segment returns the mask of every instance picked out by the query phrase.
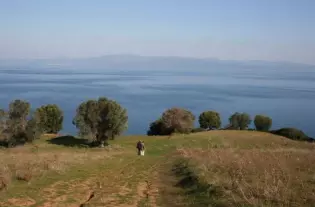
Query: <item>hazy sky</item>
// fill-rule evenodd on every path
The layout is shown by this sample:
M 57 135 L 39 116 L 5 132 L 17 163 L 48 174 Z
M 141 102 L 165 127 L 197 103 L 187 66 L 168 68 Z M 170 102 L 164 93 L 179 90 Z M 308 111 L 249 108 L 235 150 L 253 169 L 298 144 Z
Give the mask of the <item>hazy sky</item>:
M 282 60 L 315 64 L 315 0 L 0 0 L 0 58 L 29 58 L 64 57 L 85 57 L 124 53 L 146 55 L 209 57 L 225 59 L 239 59 Z

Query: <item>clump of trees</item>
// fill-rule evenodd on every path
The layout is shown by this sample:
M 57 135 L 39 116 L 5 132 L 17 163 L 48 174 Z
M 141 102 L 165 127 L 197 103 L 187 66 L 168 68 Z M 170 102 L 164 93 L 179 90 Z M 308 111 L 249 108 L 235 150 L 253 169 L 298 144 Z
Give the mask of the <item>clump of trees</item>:
M 195 116 L 188 110 L 181 108 L 173 107 L 175 108 L 168 109 L 162 114 L 161 118 L 155 121 L 150 124 L 150 128 L 147 134 L 150 135 L 168 135 L 174 133 L 190 133 L 194 127 Z
M 14 100 L 9 105 L 8 110 L 0 109 L 0 142 L 5 142 L 9 146 L 13 146 L 30 142 L 38 138 L 44 133 L 57 133 L 62 129 L 64 116 L 62 110 L 55 104 L 50 104 L 41 106 L 31 113 L 31 106 L 29 102 L 21 100 Z M 128 127 L 128 117 L 127 110 L 117 102 L 104 97 L 99 97 L 101 98 L 84 101 L 77 107 L 75 116 L 72 123 L 78 128 L 79 136 L 90 139 L 93 143 L 103 148 L 109 139 L 113 139 L 124 132 Z M 221 121 L 220 114 L 215 111 L 205 111 L 200 114 L 198 120 L 200 127 L 194 128 L 195 117 L 191 111 L 183 108 L 174 107 L 163 112 L 160 118 L 150 124 L 147 135 L 169 135 L 175 133 L 184 133 L 199 132 L 221 128 Z M 307 135 L 300 130 L 293 128 L 284 128 L 277 130 L 270 131 L 272 124 L 272 119 L 264 115 L 256 115 L 254 119 L 256 130 L 261 131 L 269 132 L 296 140 L 312 140 Z M 236 112 L 229 119 L 230 125 L 226 129 L 247 130 L 252 121 L 249 114 Z
M 79 135 L 86 137 L 90 139 L 101 147 L 104 147 L 105 143 L 110 139 L 114 139 L 118 135 L 120 135 L 123 131 L 127 129 L 128 125 L 128 119 L 127 110 L 120 105 L 120 104 L 113 100 L 108 99 L 104 97 L 102 97 L 97 100 L 89 100 L 84 102 L 80 104 L 76 110 L 76 114 L 73 120 L 73 123 L 79 131 Z
M 49 104 L 39 107 L 35 112 L 39 119 L 39 126 L 42 130 L 43 132 L 47 133 L 51 133 L 55 134 L 62 130 L 63 122 L 63 111 L 55 104 Z
M 265 132 L 269 131 L 272 125 L 272 119 L 270 117 L 262 115 L 256 115 L 254 121 L 255 126 L 258 131 L 265 131 Z
M 155 121 L 150 124 L 149 129 L 147 133 L 148 136 L 161 135 L 166 135 L 168 134 L 163 134 L 165 130 L 164 129 L 163 123 L 161 118 L 159 118 L 159 119 Z
M 298 129 L 294 128 L 282 128 L 280 129 L 271 131 L 271 133 L 278 135 L 283 136 L 290 139 L 294 140 L 305 141 L 310 141 L 311 139 L 311 138 L 307 136 L 304 132 Z
M 221 121 L 220 114 L 218 112 L 214 111 L 204 111 L 206 112 L 202 112 L 199 117 L 199 122 L 200 128 L 206 129 L 208 130 L 215 129 L 219 129 L 221 126 Z
M 27 142 L 31 142 L 35 139 L 39 137 L 42 132 L 39 126 L 39 120 L 37 115 L 30 113 L 30 105 L 27 101 L 19 100 L 13 100 L 9 105 L 9 109 L 10 110 L 6 111 L 2 109 L 0 112 L 0 134 L 3 142 L 4 142 L 10 147 L 20 144 L 24 144 Z
M 246 113 L 241 113 L 237 112 L 233 114 L 229 119 L 230 124 L 232 129 L 242 130 L 246 130 L 251 123 L 251 120 L 250 116 Z

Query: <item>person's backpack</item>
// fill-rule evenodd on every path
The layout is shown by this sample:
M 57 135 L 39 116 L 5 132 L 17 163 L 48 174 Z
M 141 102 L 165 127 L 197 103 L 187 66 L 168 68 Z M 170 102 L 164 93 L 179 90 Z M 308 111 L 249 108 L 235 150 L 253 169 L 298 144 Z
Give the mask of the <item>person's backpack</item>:
M 142 146 L 141 142 L 139 141 L 137 144 L 136 148 L 140 150 Z

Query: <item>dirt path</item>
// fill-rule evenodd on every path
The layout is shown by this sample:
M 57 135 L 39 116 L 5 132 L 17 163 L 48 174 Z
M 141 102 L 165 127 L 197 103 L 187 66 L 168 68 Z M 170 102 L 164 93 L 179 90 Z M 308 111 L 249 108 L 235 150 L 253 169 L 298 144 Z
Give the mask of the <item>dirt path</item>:
M 31 206 L 48 207 L 71 206 L 91 206 L 124 207 L 131 206 L 129 207 L 148 206 L 156 207 L 156 198 L 158 195 L 158 190 L 156 182 L 158 168 L 163 161 L 163 158 L 155 159 L 140 157 L 136 157 L 133 159 L 117 158 L 116 163 L 121 162 L 115 167 L 110 167 L 96 176 L 83 180 L 76 179 L 65 181 L 59 181 L 43 189 L 41 194 L 43 202 L 35 204 L 33 202 Z
M 67 206 L 74 207 L 85 206 L 128 207 L 126 206 L 135 207 L 154 207 L 159 206 L 158 199 L 160 195 L 160 168 L 164 168 L 164 164 L 168 159 L 167 155 L 174 147 L 171 143 L 165 144 L 165 140 L 153 139 L 148 139 L 147 143 L 150 150 L 145 156 L 137 156 L 134 149 L 135 138 L 131 138 L 134 140 L 126 140 L 117 142 L 123 147 L 123 153 L 104 160 L 99 160 L 92 162 L 83 163 L 73 169 L 72 168 L 64 174 L 50 176 L 53 182 L 49 181 L 41 187 L 36 187 L 37 192 L 25 193 L 28 189 L 32 190 L 33 183 L 28 183 L 29 187 L 25 187 L 25 192 L 23 189 L 23 196 L 19 197 L 15 195 L 1 203 L 0 206 L 21 206 L 44 207 L 56 207 Z M 40 182 L 45 182 L 46 177 Z

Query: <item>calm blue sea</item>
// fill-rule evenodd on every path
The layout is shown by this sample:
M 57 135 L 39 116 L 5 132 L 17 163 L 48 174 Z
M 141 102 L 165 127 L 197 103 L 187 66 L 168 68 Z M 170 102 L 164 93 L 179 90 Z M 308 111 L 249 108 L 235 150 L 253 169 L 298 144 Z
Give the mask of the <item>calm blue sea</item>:
M 266 114 L 273 118 L 273 128 L 284 127 L 298 127 L 315 138 L 315 70 L 289 70 L 265 69 L 253 70 L 249 68 L 244 69 L 212 70 L 205 72 L 172 72 L 168 71 L 160 72 L 146 71 L 112 72 L 102 72 L 67 70 L 58 70 L 0 70 L 0 107 L 6 108 L 10 101 L 14 99 L 24 99 L 30 101 L 33 108 L 50 103 L 58 104 L 64 111 L 65 119 L 63 132 L 75 134 L 76 130 L 71 123 L 77 106 L 84 100 L 101 96 L 105 96 L 116 100 L 129 110 L 129 128 L 126 134 L 145 134 L 148 128 L 149 123 L 158 118 L 165 109 L 176 106 L 189 109 L 196 115 L 205 110 L 215 110 L 221 113 L 223 124 L 228 124 L 228 117 L 235 112 L 246 112 L 253 116 L 257 114 Z

